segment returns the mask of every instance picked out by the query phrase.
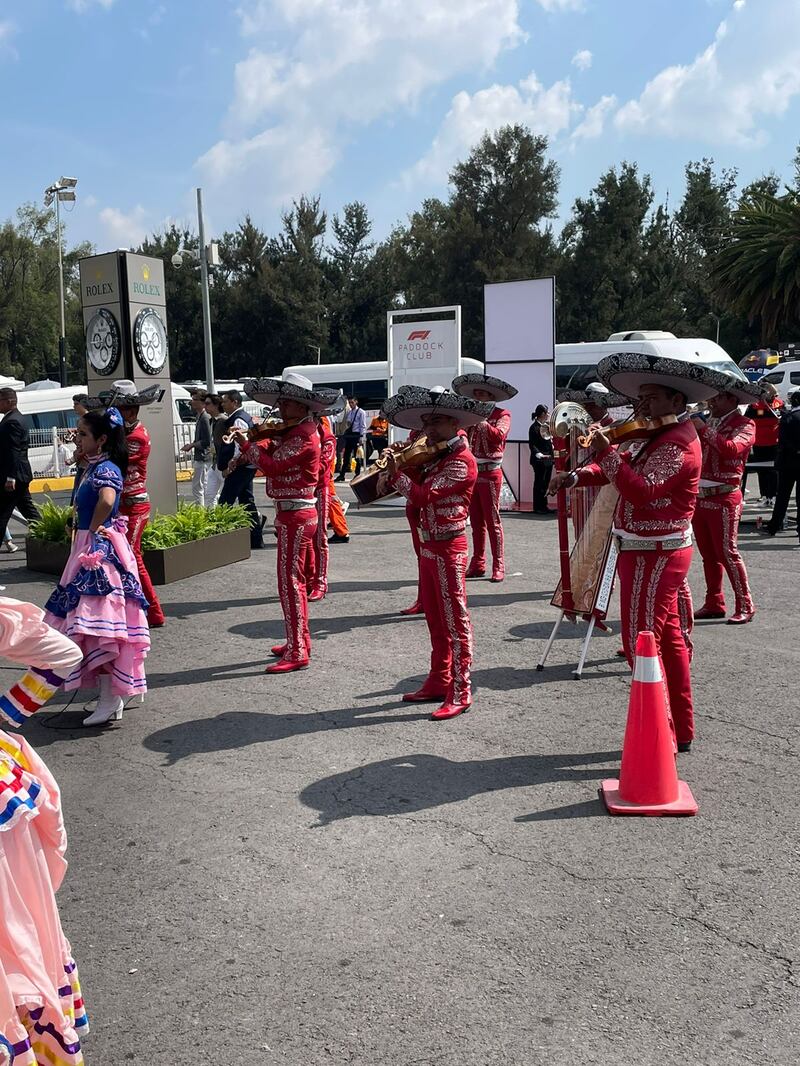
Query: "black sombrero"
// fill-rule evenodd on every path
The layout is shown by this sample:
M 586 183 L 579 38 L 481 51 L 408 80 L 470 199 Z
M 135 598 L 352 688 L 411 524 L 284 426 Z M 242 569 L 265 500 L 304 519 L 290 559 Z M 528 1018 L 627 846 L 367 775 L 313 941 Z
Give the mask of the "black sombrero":
M 492 376 L 478 373 L 468 373 L 456 377 L 452 382 L 452 391 L 463 397 L 474 399 L 474 390 L 479 389 L 491 393 L 492 399 L 495 403 L 513 398 L 519 392 L 516 388 L 503 380 Z
M 606 409 L 630 406 L 631 400 L 627 397 L 615 392 L 611 392 L 607 387 L 598 382 L 589 385 L 584 389 L 560 389 L 556 394 L 557 402 L 572 402 L 582 405 L 588 402 L 593 403 Z
M 269 406 L 274 406 L 282 399 L 292 400 L 305 406 L 312 412 L 319 413 L 324 411 L 336 402 L 339 390 L 325 389 L 314 389 L 312 381 L 301 374 L 289 373 L 285 379 L 273 378 L 248 379 L 243 384 L 244 390 L 248 397 L 256 402 Z
M 139 392 L 134 382 L 127 379 L 121 379 L 114 382 L 111 390 L 101 393 L 99 399 L 103 401 L 103 406 L 147 406 L 155 402 L 160 401 L 164 394 L 165 390 L 161 385 L 153 384 Z
M 712 366 L 702 361 L 656 355 L 639 352 L 613 353 L 599 361 L 597 369 L 599 378 L 608 388 L 625 396 L 637 399 L 639 388 L 645 384 L 660 384 L 676 390 L 685 395 L 688 402 L 702 402 L 721 392 L 730 392 L 743 402 L 747 403 L 754 398 L 763 398 L 763 390 L 756 384 L 737 374 L 738 369 L 731 360 L 731 371 L 719 369 L 719 364 Z
M 404 386 L 399 389 L 397 394 L 384 401 L 382 411 L 393 425 L 407 429 L 423 429 L 422 417 L 426 415 L 441 414 L 455 419 L 462 428 L 476 424 L 486 419 L 493 412 L 494 404 L 490 402 L 480 402 L 443 389 L 429 389 L 417 386 Z

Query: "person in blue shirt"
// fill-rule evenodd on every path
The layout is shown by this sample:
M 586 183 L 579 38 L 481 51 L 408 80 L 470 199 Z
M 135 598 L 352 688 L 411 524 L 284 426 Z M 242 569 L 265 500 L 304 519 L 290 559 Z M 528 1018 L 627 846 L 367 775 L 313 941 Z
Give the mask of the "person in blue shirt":
M 345 482 L 345 474 L 350 468 L 351 461 L 360 443 L 365 441 L 367 426 L 367 420 L 366 413 L 360 408 L 356 396 L 348 399 L 349 408 L 346 420 L 346 428 L 343 434 L 344 446 L 344 453 L 341 471 L 335 481 L 340 482 Z M 356 464 L 356 476 L 360 470 L 360 462 Z

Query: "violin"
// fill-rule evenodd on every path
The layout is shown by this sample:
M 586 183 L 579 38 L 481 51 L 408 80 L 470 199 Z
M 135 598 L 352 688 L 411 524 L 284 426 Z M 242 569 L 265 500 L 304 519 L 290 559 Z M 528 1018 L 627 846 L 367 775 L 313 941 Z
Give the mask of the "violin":
M 600 432 L 609 440 L 610 444 L 619 444 L 634 440 L 643 440 L 651 438 L 670 426 L 677 424 L 678 420 L 677 415 L 669 414 L 661 417 L 649 418 L 633 416 L 604 428 L 600 423 L 595 423 L 590 426 L 587 434 L 578 437 L 578 443 L 583 448 L 590 448 L 596 432 Z
M 300 424 L 303 419 L 298 419 L 283 421 L 266 421 L 250 427 L 246 435 L 248 442 L 253 443 L 261 440 L 280 436 L 290 429 Z M 227 444 L 234 442 L 234 431 L 222 435 L 222 441 Z
M 419 467 L 425 465 L 449 450 L 448 442 L 439 442 L 435 444 L 428 443 L 425 436 L 421 436 L 411 443 L 399 449 L 392 451 L 395 464 L 397 470 Z M 388 463 L 388 459 L 381 456 L 376 461 L 372 468 L 381 471 L 386 470 Z

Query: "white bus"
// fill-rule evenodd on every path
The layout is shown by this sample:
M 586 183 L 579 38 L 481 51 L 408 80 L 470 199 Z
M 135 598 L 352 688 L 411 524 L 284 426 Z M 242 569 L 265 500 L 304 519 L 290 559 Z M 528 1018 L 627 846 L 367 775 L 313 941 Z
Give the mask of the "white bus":
M 358 398 L 360 406 L 366 411 L 379 410 L 388 395 L 388 360 L 360 362 L 298 365 L 286 367 L 283 372 L 283 377 L 290 373 L 301 374 L 310 379 L 314 386 L 323 386 L 342 390 L 345 396 Z M 441 370 L 419 368 L 419 382 L 421 386 L 443 384 Z M 484 367 L 480 361 L 471 358 L 461 357 L 461 373 L 483 373 Z

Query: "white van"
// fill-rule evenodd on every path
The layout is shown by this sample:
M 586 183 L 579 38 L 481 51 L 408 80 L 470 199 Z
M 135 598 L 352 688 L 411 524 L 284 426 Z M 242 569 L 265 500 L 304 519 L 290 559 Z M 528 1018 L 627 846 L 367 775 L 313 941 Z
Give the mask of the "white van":
M 623 352 L 640 353 L 665 357 L 693 355 L 697 360 L 707 366 L 724 371 L 742 380 L 746 380 L 744 373 L 723 349 L 714 342 L 705 338 L 677 338 L 672 334 L 659 331 L 637 331 L 613 334 L 607 341 L 556 345 L 556 390 L 568 389 L 583 389 L 597 379 L 597 363 L 607 355 Z
M 55 460 L 53 430 L 57 430 L 58 439 L 63 442 L 69 431 L 77 425 L 77 417 L 73 409 L 73 396 L 87 392 L 86 385 L 77 385 L 66 388 L 36 388 L 34 383 L 17 391 L 18 410 L 25 418 L 30 434 L 29 458 L 34 475 L 48 471 L 51 475 L 59 471 L 67 450 L 60 453 L 58 469 Z M 180 433 L 180 427 L 189 423 L 193 426 L 197 417 L 191 406 L 191 398 L 189 392 L 181 386 L 172 383 L 171 388 L 173 423 L 176 428 L 176 435 Z
M 789 399 L 788 394 L 790 389 L 800 385 L 800 361 L 790 361 L 779 365 L 776 369 L 770 371 L 759 378 L 759 383 L 769 383 L 774 385 L 780 398 L 788 405 Z

